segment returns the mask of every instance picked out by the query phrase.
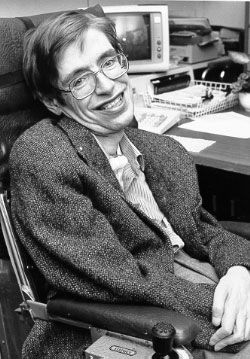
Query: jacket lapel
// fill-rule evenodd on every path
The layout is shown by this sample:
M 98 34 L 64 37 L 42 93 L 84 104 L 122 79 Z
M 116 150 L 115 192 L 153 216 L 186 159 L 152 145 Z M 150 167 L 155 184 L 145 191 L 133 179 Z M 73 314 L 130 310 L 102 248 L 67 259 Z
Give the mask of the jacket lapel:
M 91 168 L 109 182 L 115 189 L 119 191 L 119 194 L 123 196 L 123 193 L 121 189 L 118 181 L 110 166 L 109 162 L 107 158 L 99 146 L 89 130 L 74 120 L 66 117 L 64 117 L 59 121 L 58 125 L 61 129 L 66 135 L 69 139 L 78 154 L 88 165 Z

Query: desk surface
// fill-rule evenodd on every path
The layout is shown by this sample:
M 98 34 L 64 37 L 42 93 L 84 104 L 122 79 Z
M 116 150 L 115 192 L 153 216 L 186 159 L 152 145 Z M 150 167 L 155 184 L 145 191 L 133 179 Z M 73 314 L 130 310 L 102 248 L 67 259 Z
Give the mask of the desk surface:
M 248 139 L 235 138 L 231 137 L 193 131 L 181 128 L 175 126 L 168 131 L 167 134 L 170 134 L 184 137 L 199 138 L 216 141 L 217 142 L 209 147 L 198 153 L 192 153 L 196 164 L 207 166 L 241 174 L 250 175 L 250 138 Z M 240 106 L 236 106 L 238 107 L 228 109 L 225 111 L 234 111 L 248 116 L 250 122 L 250 113 L 245 112 Z

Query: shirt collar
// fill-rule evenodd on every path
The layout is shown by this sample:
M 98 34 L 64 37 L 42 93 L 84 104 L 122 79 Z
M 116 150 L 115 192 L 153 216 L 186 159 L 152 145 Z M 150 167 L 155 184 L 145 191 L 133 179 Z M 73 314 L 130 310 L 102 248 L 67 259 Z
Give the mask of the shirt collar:
M 137 162 L 139 165 L 141 170 L 144 171 L 145 166 L 144 159 L 143 155 L 142 154 L 129 139 L 126 134 L 124 134 L 119 144 L 120 144 L 120 147 L 123 154 L 128 158 L 129 162 L 134 161 L 132 162 Z
M 145 165 L 144 158 L 142 154 L 129 139 L 125 133 L 124 134 L 120 142 L 117 150 L 117 154 L 118 156 L 123 154 L 123 155 L 127 157 L 128 161 L 136 164 L 137 163 L 141 170 L 144 171 L 145 167 Z M 93 136 L 96 140 L 98 144 L 108 159 L 110 160 L 111 156 L 108 155 L 100 142 L 94 134 L 92 134 Z

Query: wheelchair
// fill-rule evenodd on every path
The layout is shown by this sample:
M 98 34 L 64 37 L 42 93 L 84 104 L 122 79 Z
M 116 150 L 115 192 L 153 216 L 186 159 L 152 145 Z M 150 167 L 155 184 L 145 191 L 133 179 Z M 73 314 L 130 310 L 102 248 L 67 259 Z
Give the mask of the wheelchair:
M 25 31 L 30 27 L 38 25 L 43 19 L 59 13 L 52 14 L 44 14 L 23 18 L 0 19 L 0 28 L 3 35 L 0 44 L 0 97 L 1 101 L 0 110 L 0 221 L 5 244 L 0 243 L 0 250 L 3 254 L 6 246 L 7 253 L 19 290 L 20 304 L 17 311 L 29 330 L 32 326 L 32 322 L 38 319 L 48 321 L 58 322 L 90 331 L 93 343 L 85 352 L 86 359 L 102 358 L 107 359 L 117 358 L 117 353 L 131 356 L 135 359 L 149 358 L 158 359 L 165 358 L 178 359 L 191 359 L 192 355 L 186 348 L 200 331 L 197 324 L 192 320 L 172 311 L 156 307 L 140 305 L 125 305 L 85 302 L 75 298 L 61 297 L 46 300 L 46 282 L 22 246 L 16 235 L 11 222 L 10 211 L 8 164 L 8 156 L 12 145 L 17 137 L 27 128 L 45 116 L 47 110 L 39 103 L 35 101 L 26 86 L 21 72 L 22 56 L 22 42 Z M 8 336 L 0 344 L 1 352 L 0 359 L 12 359 L 20 356 L 20 350 L 7 348 Z M 100 6 L 98 5 L 87 10 L 99 16 L 104 15 Z M 249 225 L 244 223 L 244 235 L 249 235 Z M 234 231 L 240 233 L 238 224 L 234 224 Z M 16 314 L 9 313 L 10 318 Z M 9 277 L 9 281 L 13 281 L 13 277 Z M 9 296 L 13 295 L 10 291 Z

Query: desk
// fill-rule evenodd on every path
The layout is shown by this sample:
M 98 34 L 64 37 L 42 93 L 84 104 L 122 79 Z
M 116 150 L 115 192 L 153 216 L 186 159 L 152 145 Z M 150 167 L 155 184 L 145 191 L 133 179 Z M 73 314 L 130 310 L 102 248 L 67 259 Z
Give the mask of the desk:
M 237 220 L 250 222 L 250 139 L 242 139 L 216 135 L 207 133 L 201 133 L 180 128 L 175 126 L 166 133 L 184 137 L 200 138 L 215 141 L 217 142 L 199 153 L 192 153 L 196 164 L 201 195 L 203 199 L 203 206 L 219 220 Z M 235 108 L 225 110 L 225 112 L 234 111 L 250 117 L 250 113 L 246 113 L 239 105 Z
M 199 138 L 216 141 L 216 143 L 204 150 L 199 153 L 192 153 L 196 164 L 210 167 L 215 168 L 246 175 L 250 175 L 250 139 L 243 139 L 217 135 L 206 133 L 202 133 L 180 128 L 176 126 L 168 130 L 168 134 L 171 134 L 184 137 Z M 242 114 L 248 116 L 250 122 L 250 113 L 245 112 L 240 106 L 235 107 L 237 108 L 228 109 L 225 111 L 234 111 Z M 250 187 L 250 180 L 249 185 Z

